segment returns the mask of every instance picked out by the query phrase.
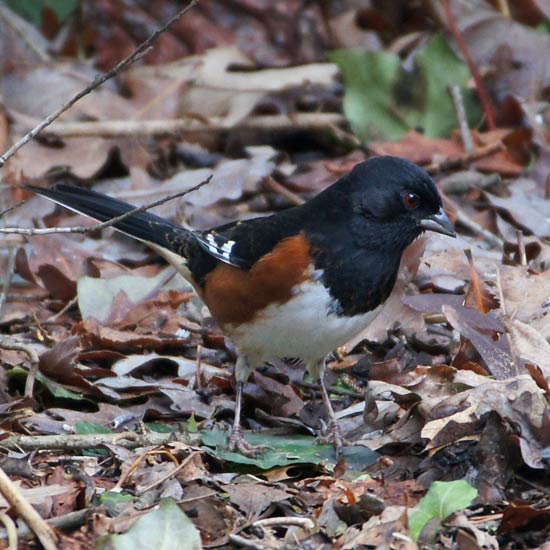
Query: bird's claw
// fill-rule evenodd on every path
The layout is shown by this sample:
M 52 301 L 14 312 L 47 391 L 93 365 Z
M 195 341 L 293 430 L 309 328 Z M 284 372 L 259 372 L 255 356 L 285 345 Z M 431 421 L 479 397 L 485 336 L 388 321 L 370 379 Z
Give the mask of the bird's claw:
M 316 442 L 320 444 L 333 444 L 336 454 L 338 458 L 342 455 L 344 446 L 347 445 L 347 441 L 343 437 L 341 433 L 340 429 L 337 423 L 333 423 L 331 422 L 326 433 L 318 436 Z
M 268 448 L 269 447 L 252 445 L 246 441 L 240 429 L 233 429 L 229 441 L 228 446 L 229 452 L 237 452 L 249 458 L 255 458 L 265 453 Z

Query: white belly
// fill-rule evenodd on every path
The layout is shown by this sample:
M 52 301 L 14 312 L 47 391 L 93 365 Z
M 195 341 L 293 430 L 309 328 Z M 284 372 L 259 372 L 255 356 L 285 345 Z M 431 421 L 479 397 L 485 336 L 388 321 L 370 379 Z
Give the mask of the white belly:
M 330 313 L 334 300 L 323 285 L 318 282 L 307 282 L 300 286 L 291 300 L 283 304 L 275 304 L 268 307 L 255 317 L 253 322 L 237 326 L 227 325 L 224 329 L 240 352 L 248 356 L 250 362 L 263 361 L 279 357 L 300 358 L 306 361 L 320 360 L 333 350 L 345 343 L 364 329 L 378 314 L 382 308 L 382 305 L 369 312 L 351 317 L 338 316 L 334 313 Z

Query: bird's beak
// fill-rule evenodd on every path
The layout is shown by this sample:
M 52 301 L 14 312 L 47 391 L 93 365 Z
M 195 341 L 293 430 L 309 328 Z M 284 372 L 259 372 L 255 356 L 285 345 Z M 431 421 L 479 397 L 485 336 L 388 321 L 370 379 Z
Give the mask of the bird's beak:
M 441 207 L 438 212 L 419 221 L 419 226 L 426 230 L 430 230 L 436 232 L 453 237 L 456 237 L 456 233 L 453 225 L 444 211 L 443 207 Z

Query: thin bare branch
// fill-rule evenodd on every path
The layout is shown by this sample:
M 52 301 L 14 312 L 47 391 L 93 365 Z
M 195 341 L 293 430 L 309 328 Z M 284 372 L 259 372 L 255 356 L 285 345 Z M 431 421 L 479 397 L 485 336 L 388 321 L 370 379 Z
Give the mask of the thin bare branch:
M 449 87 L 449 91 L 452 99 L 458 123 L 465 152 L 468 153 L 472 153 L 475 148 L 468 122 L 462 94 L 460 87 L 455 85 Z
M 104 445 L 115 445 L 129 449 L 133 449 L 148 446 L 165 445 L 175 441 L 191 445 L 199 445 L 201 441 L 200 434 L 190 434 L 181 432 L 167 433 L 149 432 L 144 434 L 135 432 L 122 432 L 120 433 L 96 434 L 65 434 L 40 436 L 31 436 L 25 435 L 8 437 L 0 442 L 0 447 L 11 450 L 20 451 L 51 451 L 55 450 L 70 451 L 84 450 Z
M 192 118 L 183 118 L 172 120 L 112 120 L 57 123 L 49 128 L 47 134 L 60 138 L 79 137 L 124 138 L 137 136 L 152 137 L 159 137 L 176 135 L 189 137 L 206 133 L 218 133 L 227 131 L 229 127 L 221 117 L 213 117 L 206 123 Z M 345 119 L 340 113 L 298 113 L 290 115 L 267 115 L 248 117 L 240 123 L 233 131 L 243 131 L 252 129 L 284 131 L 300 129 L 304 130 L 327 129 L 344 123 Z
M 55 550 L 57 547 L 57 538 L 51 526 L 48 525 L 40 515 L 24 497 L 19 489 L 10 479 L 4 471 L 0 467 L 0 491 L 4 497 L 35 533 L 43 547 L 47 550 Z
M 213 175 L 211 175 L 198 184 L 186 190 L 175 193 L 133 209 L 121 215 L 101 223 L 95 224 L 88 227 L 80 226 L 64 228 L 49 228 L 41 229 L 12 227 L 0 228 L 0 233 L 16 234 L 20 234 L 29 236 L 62 233 L 87 233 L 103 229 L 111 226 L 122 221 L 127 218 L 143 212 L 172 200 L 176 198 L 184 196 L 199 189 L 211 181 Z
M 2 281 L 2 290 L 0 294 L 0 316 L 7 298 L 11 284 L 12 279 L 14 274 L 15 266 L 15 260 L 16 252 L 14 247 L 10 246 L 8 249 L 7 267 Z
M 25 201 L 21 201 L 9 207 L 8 207 L 0 212 L 0 218 L 1 218 L 10 212 L 14 210 L 19 207 L 25 203 Z

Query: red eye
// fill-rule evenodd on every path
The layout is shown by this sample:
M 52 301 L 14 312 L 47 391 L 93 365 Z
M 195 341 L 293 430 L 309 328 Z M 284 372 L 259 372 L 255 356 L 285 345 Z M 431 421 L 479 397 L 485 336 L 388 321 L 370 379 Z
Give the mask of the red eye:
M 403 202 L 405 206 L 408 210 L 413 210 L 419 207 L 420 205 L 420 198 L 416 193 L 410 192 L 405 192 L 403 195 Z

